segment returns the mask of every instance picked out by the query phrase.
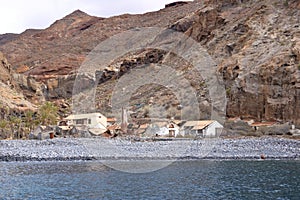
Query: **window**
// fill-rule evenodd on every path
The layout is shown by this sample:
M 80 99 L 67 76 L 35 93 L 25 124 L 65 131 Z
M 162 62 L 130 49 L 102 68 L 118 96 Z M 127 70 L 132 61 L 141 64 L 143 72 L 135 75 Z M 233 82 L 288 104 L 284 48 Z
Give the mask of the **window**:
M 83 124 L 84 122 L 84 120 L 82 119 L 76 119 L 75 122 L 75 124 L 79 125 L 77 124 Z
M 82 125 L 87 124 L 88 120 L 86 118 L 84 119 L 77 119 L 75 120 L 75 124 L 80 125 Z
M 91 124 L 91 119 L 88 119 L 88 124 Z

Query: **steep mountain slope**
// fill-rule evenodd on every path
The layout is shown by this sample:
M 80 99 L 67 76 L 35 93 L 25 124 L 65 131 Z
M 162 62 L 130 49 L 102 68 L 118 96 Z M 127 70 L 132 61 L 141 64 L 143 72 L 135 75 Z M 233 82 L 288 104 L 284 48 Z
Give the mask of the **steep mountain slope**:
M 296 0 L 285 1 L 277 0 L 252 0 L 248 1 L 238 0 L 207 0 L 190 2 L 186 4 L 173 4 L 162 10 L 141 15 L 123 15 L 105 19 L 88 15 L 78 10 L 62 19 L 57 21 L 45 30 L 28 30 L 20 35 L 1 40 L 0 47 L 16 71 L 38 81 L 42 81 L 46 88 L 44 92 L 49 99 L 66 98 L 71 97 L 76 71 L 87 55 L 97 44 L 111 36 L 136 27 L 158 27 L 169 28 L 184 33 L 199 42 L 209 53 L 218 65 L 218 76 L 224 80 L 228 99 L 226 112 L 228 117 L 238 117 L 260 121 L 276 121 L 289 122 L 300 125 L 300 27 L 300 2 Z M 133 96 L 132 104 L 137 105 L 149 103 L 149 99 L 167 107 L 171 113 L 170 105 L 178 107 L 178 103 L 171 94 L 162 89 L 145 86 Z M 139 64 L 171 62 L 165 53 L 147 49 L 144 53 L 138 52 L 132 57 L 124 57 L 115 64 L 125 73 L 137 66 L 136 60 L 143 60 Z M 115 79 L 121 76 L 108 66 L 101 80 L 97 97 L 98 107 L 102 110 L 109 108 L 109 98 L 114 87 Z M 208 111 L 210 102 L 201 79 L 187 74 L 197 91 L 197 97 L 201 104 L 201 109 Z M 189 69 L 188 63 L 182 62 L 182 70 Z M 140 98 L 141 91 L 149 91 L 144 97 Z M 179 58 L 171 57 L 172 62 Z M 155 95 L 153 91 L 157 91 Z
M 131 15 L 127 14 L 106 19 L 97 17 L 90 16 L 82 11 L 77 10 L 62 19 L 55 22 L 48 28 L 44 30 L 28 30 L 23 33 L 15 40 L 9 41 L 0 46 L 0 50 L 4 52 L 8 59 L 15 68 L 23 67 L 24 65 L 30 67 L 26 74 L 37 75 L 64 75 L 77 68 L 81 63 L 86 55 L 100 42 L 111 36 L 126 30 L 136 27 L 150 27 L 152 26 L 165 27 L 183 17 L 189 13 L 195 11 L 200 5 L 196 6 L 191 4 L 184 4 L 186 5 L 172 7 L 156 12 L 139 15 Z
M 177 5 L 155 12 L 138 15 L 131 15 L 127 14 L 106 19 L 97 17 L 90 16 L 81 11 L 77 10 L 62 19 L 55 22 L 48 28 L 44 30 L 34 30 L 30 29 L 19 35 L 16 39 L 0 45 L 0 49 L 6 56 L 15 70 L 34 78 L 39 81 L 43 81 L 48 89 L 46 96 L 50 99 L 54 99 L 64 97 L 70 97 L 72 93 L 73 83 L 75 77 L 74 73 L 83 61 L 88 53 L 103 40 L 118 33 L 137 27 L 150 27 L 155 26 L 162 27 L 166 27 L 202 6 L 202 2 L 190 4 Z
M 239 3 L 232 1 L 224 1 L 218 5 L 212 4 L 204 10 L 200 10 L 175 24 L 173 28 L 179 31 L 183 31 L 205 46 L 209 52 L 219 64 L 219 73 L 225 81 L 228 100 L 227 113 L 228 117 L 240 117 L 258 120 L 283 121 L 288 121 L 298 124 L 300 123 L 300 63 L 300 30 L 299 26 L 300 18 L 300 1 L 248 1 L 244 3 Z M 188 28 L 183 29 L 182 27 L 187 27 L 186 24 L 194 24 Z
M 33 104 L 26 100 L 27 99 L 23 96 L 22 92 L 19 87 L 19 84 L 14 80 L 13 75 L 14 72 L 11 68 L 11 66 L 1 52 L 0 53 L 0 75 L 1 73 L 0 80 L 0 95 L 1 93 L 0 100 L 0 105 L 3 107 L 10 108 L 14 110 L 22 111 L 30 109 L 30 110 L 34 110 L 36 108 Z

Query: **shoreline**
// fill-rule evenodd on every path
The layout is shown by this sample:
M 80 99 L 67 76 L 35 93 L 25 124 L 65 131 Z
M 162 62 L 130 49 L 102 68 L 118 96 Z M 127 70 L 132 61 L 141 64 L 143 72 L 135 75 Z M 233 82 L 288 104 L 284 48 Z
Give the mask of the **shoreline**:
M 233 139 L 225 138 L 194 140 L 142 142 L 134 142 L 119 138 L 115 139 L 97 138 L 58 138 L 50 140 L 0 140 L 0 162 L 9 162 L 48 161 L 117 161 L 141 161 L 146 160 L 161 161 L 172 160 L 176 161 L 195 160 L 300 160 L 300 141 L 298 140 L 279 137 L 265 136 L 257 138 L 255 137 Z

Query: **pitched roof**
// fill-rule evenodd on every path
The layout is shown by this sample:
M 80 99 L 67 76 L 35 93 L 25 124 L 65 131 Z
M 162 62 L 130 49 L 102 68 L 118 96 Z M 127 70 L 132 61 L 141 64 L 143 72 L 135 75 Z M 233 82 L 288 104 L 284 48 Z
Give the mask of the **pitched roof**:
M 215 121 L 211 120 L 203 120 L 201 121 L 187 121 L 184 125 L 184 126 L 189 127 L 193 127 L 192 130 L 199 130 L 203 129 Z
M 170 123 L 176 123 L 174 124 L 179 125 L 185 121 L 179 120 L 171 120 Z
M 113 117 L 111 118 L 107 118 L 107 122 L 116 122 L 117 120 L 117 119 Z

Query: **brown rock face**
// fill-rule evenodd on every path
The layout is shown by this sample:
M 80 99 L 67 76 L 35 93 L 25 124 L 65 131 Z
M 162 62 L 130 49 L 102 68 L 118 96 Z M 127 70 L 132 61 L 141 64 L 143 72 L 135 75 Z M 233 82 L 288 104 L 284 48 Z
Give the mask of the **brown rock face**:
M 103 18 L 90 16 L 85 13 L 78 10 L 55 22 L 48 28 L 44 30 L 28 30 L 21 34 L 16 39 L 8 40 L 0 45 L 0 50 L 3 51 L 14 68 L 17 68 L 26 65 L 31 69 L 26 72 L 27 75 L 65 75 L 78 68 L 85 58 L 86 55 L 98 44 L 109 37 L 121 32 L 137 27 L 150 27 L 155 26 L 162 27 L 166 27 L 171 23 L 175 22 L 183 17 L 187 14 L 196 10 L 199 6 L 195 6 L 191 4 L 186 4 L 181 6 L 169 8 L 156 12 L 139 15 L 123 15 L 105 19 Z
M 224 20 L 219 14 L 216 8 L 210 7 L 206 7 L 194 13 L 193 26 L 185 32 L 187 33 L 187 34 L 202 44 L 204 44 L 208 41 L 215 37 L 215 35 L 213 31 L 222 25 L 224 25 Z
M 45 95 L 51 99 L 71 97 L 73 82 L 76 75 L 76 71 L 89 52 L 102 41 L 120 32 L 137 27 L 150 27 L 155 26 L 169 28 L 186 34 L 201 44 L 208 52 L 218 65 L 218 75 L 224 80 L 227 94 L 227 108 L 226 112 L 228 117 L 250 118 L 259 121 L 278 121 L 294 123 L 300 125 L 300 36 L 299 27 L 300 11 L 300 4 L 298 0 L 284 1 L 276 0 L 272 1 L 244 0 L 208 0 L 185 3 L 170 4 L 160 11 L 138 15 L 123 15 L 106 19 L 90 16 L 80 11 L 76 11 L 62 19 L 57 21 L 45 30 L 28 30 L 17 36 L 0 36 L 0 49 L 7 57 L 13 68 L 45 85 Z M 106 108 L 109 103 L 109 94 L 112 90 L 114 81 L 137 65 L 137 61 L 128 57 L 118 63 L 119 72 L 107 69 L 101 76 L 99 90 L 104 95 L 99 95 L 100 108 Z M 201 81 L 191 76 L 189 80 L 194 81 L 192 85 L 201 85 Z M 150 63 L 163 62 L 163 58 L 151 61 Z M 141 59 L 149 60 L 146 55 L 135 57 Z M 84 84 L 86 85 L 94 83 L 87 78 Z M 189 69 L 187 65 L 182 65 L 185 71 Z M 205 97 L 200 101 L 206 101 Z M 150 98 L 151 94 L 147 94 Z
M 187 14 L 196 10 L 200 5 L 197 4 L 193 5 L 189 3 L 181 6 L 176 6 L 151 13 L 147 13 L 142 15 L 123 15 L 105 19 L 103 18 L 90 16 L 85 13 L 78 10 L 52 24 L 50 27 L 44 30 L 28 30 L 13 39 L 3 41 L 0 45 L 0 51 L 4 52 L 14 69 L 20 69 L 25 75 L 33 77 L 38 81 L 43 82 L 48 89 L 46 92 L 49 98 L 67 98 L 71 96 L 72 92 L 72 87 L 75 76 L 71 75 L 78 69 L 88 53 L 101 42 L 109 37 L 124 31 L 137 27 L 150 27 L 155 26 L 162 27 L 166 27 L 171 24 L 182 18 Z M 57 87 L 53 88 L 52 80 L 47 79 L 58 79 Z M 24 72 L 25 66 L 30 68 Z
M 0 74 L 1 72 L 0 81 L 0 105 L 6 108 L 10 108 L 16 110 L 22 111 L 30 109 L 32 110 L 35 109 L 35 106 L 26 100 L 22 93 L 16 80 L 14 80 L 13 75 L 13 69 L 12 71 L 11 66 L 7 61 L 7 60 L 0 51 Z
M 300 80 L 299 47 L 300 33 L 299 25 L 300 13 L 298 7 L 300 1 L 292 1 L 285 3 L 278 1 L 273 1 L 273 5 L 266 1 L 219 1 L 215 3 L 211 1 L 208 6 L 179 21 L 172 27 L 176 30 L 185 32 L 196 40 L 203 44 L 218 63 L 219 67 L 218 74 L 222 76 L 225 82 L 228 102 L 227 107 L 227 117 L 237 117 L 254 119 L 258 121 L 288 121 L 293 123 L 300 124 L 300 117 L 299 113 L 300 105 L 300 95 L 299 84 Z
M 0 72 L 1 76 L 0 77 L 0 81 L 8 85 L 14 84 L 10 73 L 11 73 L 11 66 L 8 62 L 7 60 L 1 52 L 0 53 Z

